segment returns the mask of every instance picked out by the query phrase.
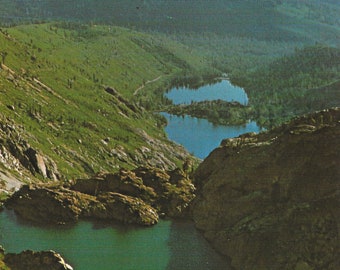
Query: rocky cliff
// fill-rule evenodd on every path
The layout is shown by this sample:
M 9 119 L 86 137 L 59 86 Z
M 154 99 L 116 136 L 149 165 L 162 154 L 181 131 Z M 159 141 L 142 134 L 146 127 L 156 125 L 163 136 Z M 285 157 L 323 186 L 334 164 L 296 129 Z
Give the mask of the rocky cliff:
M 293 120 L 273 130 L 259 134 L 245 134 L 236 138 L 224 140 L 218 148 L 214 150 L 198 168 L 195 175 L 198 194 L 193 205 L 193 217 L 198 229 L 203 231 L 206 238 L 211 241 L 214 247 L 230 258 L 233 267 L 237 269 L 290 269 L 300 270 L 323 269 L 340 269 L 340 251 L 339 246 L 340 210 L 340 109 L 330 109 Z
M 157 223 L 160 215 L 164 215 L 172 217 L 179 217 L 183 215 L 194 197 L 194 187 L 186 173 L 180 170 L 166 171 L 159 169 L 142 167 L 132 171 L 123 169 L 116 173 L 101 173 L 90 179 L 79 179 L 67 186 L 62 186 L 58 184 L 45 184 L 26 185 L 12 195 L 5 203 L 6 208 L 12 209 L 23 218 L 35 222 L 60 224 L 74 222 L 81 218 L 92 218 L 119 221 L 128 224 L 151 225 Z

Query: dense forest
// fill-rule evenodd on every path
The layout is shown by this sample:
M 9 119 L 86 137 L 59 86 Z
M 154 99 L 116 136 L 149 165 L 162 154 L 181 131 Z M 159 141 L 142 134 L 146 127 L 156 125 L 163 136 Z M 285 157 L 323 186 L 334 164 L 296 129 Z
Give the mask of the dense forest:
M 321 45 L 316 45 L 297 50 L 294 54 L 282 57 L 276 60 L 270 64 L 247 74 L 241 78 L 240 76 L 237 82 L 246 88 L 251 102 L 254 106 L 257 113 L 256 120 L 261 124 L 272 126 L 297 115 L 339 105 L 340 97 L 340 49 Z
M 127 26 L 147 30 L 155 30 L 168 33 L 185 32 L 193 32 L 200 33 L 204 32 L 215 33 L 222 35 L 228 34 L 259 39 L 274 40 L 311 40 L 322 31 L 324 36 L 328 32 L 326 39 L 336 39 L 330 36 L 335 33 L 332 27 L 339 24 L 338 16 L 340 9 L 339 4 L 335 1 L 315 1 L 273 0 L 251 1 L 245 0 L 218 0 L 206 1 L 188 0 L 180 1 L 158 0 L 142 0 L 112 1 L 103 0 L 95 1 L 91 0 L 83 1 L 55 0 L 43 1 L 15 0 L 1 0 L 0 3 L 3 8 L 0 13 L 3 23 L 12 24 L 20 23 L 24 21 L 59 20 L 66 19 L 75 21 L 111 24 Z

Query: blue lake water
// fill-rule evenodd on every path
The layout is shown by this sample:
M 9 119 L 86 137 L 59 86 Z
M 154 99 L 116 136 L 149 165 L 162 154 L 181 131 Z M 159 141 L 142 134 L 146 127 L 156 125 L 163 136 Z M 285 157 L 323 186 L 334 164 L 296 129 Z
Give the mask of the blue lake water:
M 256 122 L 251 121 L 245 125 L 237 126 L 225 126 L 215 125 L 205 119 L 201 119 L 189 116 L 177 116 L 166 113 L 160 113 L 167 118 L 168 124 L 165 128 L 168 138 L 184 146 L 192 154 L 202 159 L 206 158 L 212 150 L 219 146 L 221 141 L 226 138 L 232 138 L 248 132 L 259 132 L 261 128 L 257 126 Z
M 108 224 L 101 222 L 82 221 L 72 226 L 59 226 L 37 227 L 18 220 L 14 213 L 10 211 L 2 211 L 0 215 L 0 242 L 5 248 L 7 252 L 20 252 L 27 249 L 38 250 L 54 250 L 62 254 L 66 261 L 73 266 L 75 270 L 152 270 L 188 269 L 197 270 L 230 269 L 226 261 L 211 248 L 190 222 L 181 222 L 161 221 L 158 225 L 147 228 Z
M 186 87 L 173 88 L 165 94 L 166 97 L 172 100 L 174 104 L 189 104 L 193 101 L 216 100 L 220 99 L 228 102 L 236 101 L 244 105 L 248 105 L 248 98 L 246 92 L 241 88 L 233 85 L 227 80 L 223 80 L 213 84 L 206 85 L 194 90 Z
M 161 113 L 167 120 L 168 124 L 165 129 L 169 139 L 182 145 L 192 154 L 202 159 L 206 158 L 212 150 L 219 146 L 222 140 L 228 138 L 236 137 L 242 134 L 250 132 L 254 132 L 258 133 L 261 129 L 257 126 L 256 122 L 250 121 L 245 125 L 234 126 L 230 125 L 214 125 L 205 119 L 201 119 L 189 116 L 177 116 L 166 113 Z M 189 104 L 193 101 L 214 100 L 220 99 L 227 101 L 236 101 L 245 105 L 248 103 L 248 98 L 246 92 L 241 88 L 234 86 L 227 80 L 222 80 L 221 82 L 201 87 L 196 90 L 188 88 L 174 88 L 167 93 L 166 96 L 173 101 L 174 104 Z

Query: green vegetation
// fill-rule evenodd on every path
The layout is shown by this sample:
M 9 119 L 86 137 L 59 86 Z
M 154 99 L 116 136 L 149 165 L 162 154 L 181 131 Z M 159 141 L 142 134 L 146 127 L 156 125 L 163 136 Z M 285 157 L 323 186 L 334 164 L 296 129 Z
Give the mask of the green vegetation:
M 254 118 L 254 113 L 251 107 L 242 105 L 237 102 L 228 102 L 221 100 L 216 100 L 212 101 L 193 102 L 187 105 L 183 104 L 179 105 L 171 105 L 165 108 L 166 111 L 172 114 L 179 115 L 188 115 L 199 118 L 204 118 L 216 125 L 241 125 L 245 124 L 250 119 Z
M 237 79 L 237 83 L 246 88 L 250 99 L 251 105 L 256 112 L 255 119 L 262 125 L 269 126 L 274 126 L 294 116 L 340 105 L 340 49 L 321 45 L 317 45 L 297 50 L 294 54 L 280 58 L 272 63 L 246 75 Z
M 4 254 L 0 254 L 0 270 L 9 270 L 11 269 L 7 266 L 6 265 L 3 260 L 4 260 Z
M 152 154 L 146 157 L 139 150 L 144 147 L 153 148 L 146 141 L 144 133 L 166 144 L 165 133 L 161 130 L 165 119 L 149 112 L 161 110 L 172 104 L 162 95 L 170 86 L 187 84 L 196 87 L 214 79 L 223 73 L 227 74 L 233 83 L 245 88 L 250 100 L 249 107 L 226 106 L 218 102 L 194 104 L 189 108 L 180 107 L 171 109 L 179 114 L 190 113 L 200 117 L 204 115 L 214 123 L 240 123 L 251 118 L 266 127 L 274 126 L 296 115 L 333 106 L 339 106 L 339 42 L 336 38 L 340 32 L 339 22 L 334 15 L 340 8 L 336 1 L 296 1 L 292 0 L 278 1 L 195 1 L 191 0 L 181 1 L 150 0 L 110 1 L 10 1 L 0 0 L 1 5 L 0 16 L 2 25 L 13 25 L 47 20 L 51 23 L 23 25 L 0 30 L 0 107 L 2 118 L 8 117 L 24 127 L 24 134 L 33 146 L 55 160 L 63 174 L 72 177 L 104 170 L 115 170 L 118 166 L 135 167 L 137 160 L 152 158 Z M 169 158 L 177 164 L 182 163 L 176 158 Z M 146 32 L 138 32 L 131 29 L 141 29 Z M 130 27 L 124 29 L 113 24 Z M 153 153 L 162 151 L 154 148 Z M 98 21 L 107 25 L 97 25 Z
M 118 166 L 133 167 L 137 164 L 136 151 L 145 147 L 151 148 L 150 158 L 160 150 L 147 143 L 142 131 L 165 144 L 168 143 L 154 116 L 136 104 L 158 103 L 152 95 L 160 97 L 173 78 L 185 70 L 200 73 L 207 68 L 207 62 L 200 56 L 184 46 L 162 37 L 152 36 L 113 26 L 87 26 L 71 23 L 31 25 L 1 29 L 0 40 L 1 51 L 6 53 L 6 60 L 0 71 L 0 109 L 3 118 L 8 117 L 24 127 L 24 135 L 32 146 L 55 160 L 62 174 L 70 178 L 103 170 L 115 170 Z M 104 90 L 108 87 L 115 89 L 115 94 L 111 94 Z M 178 164 L 182 162 L 166 153 L 170 159 Z

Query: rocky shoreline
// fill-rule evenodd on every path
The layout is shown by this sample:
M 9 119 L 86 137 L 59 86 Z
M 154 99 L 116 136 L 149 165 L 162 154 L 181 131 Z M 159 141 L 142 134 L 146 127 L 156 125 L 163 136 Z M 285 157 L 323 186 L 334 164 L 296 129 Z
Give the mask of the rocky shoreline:
M 100 173 L 88 179 L 78 179 L 66 184 L 33 184 L 23 186 L 5 202 L 5 207 L 12 209 L 21 217 L 34 223 L 49 223 L 60 224 L 76 222 L 82 218 L 91 218 L 147 226 L 155 225 L 160 218 L 165 216 L 175 218 L 192 217 L 197 227 L 219 252 L 230 258 L 231 264 L 235 269 L 283 270 L 312 270 L 316 269 L 335 270 L 340 268 L 339 237 L 340 212 L 338 206 L 340 202 L 339 190 L 340 138 L 340 108 L 323 111 L 295 119 L 273 130 L 257 134 L 250 133 L 226 140 L 203 161 L 195 172 L 193 183 L 185 170 L 177 169 L 170 171 L 148 167 L 142 167 L 132 170 L 122 169 L 116 173 Z M 43 256 L 47 253 L 34 253 L 27 251 L 22 256 Z M 15 268 L 11 269 L 41 269 L 39 268 Z M 47 268 L 51 269 L 70 269 L 68 268 Z
M 8 209 L 12 209 L 20 217 L 35 224 L 64 224 L 77 222 L 80 218 L 103 220 L 128 224 L 135 224 L 143 226 L 150 226 L 156 224 L 160 217 L 183 217 L 188 215 L 189 204 L 194 198 L 195 187 L 185 171 L 178 169 L 169 171 L 148 167 L 141 167 L 131 171 L 122 169 L 116 173 L 100 173 L 89 179 L 78 179 L 70 183 L 62 185 L 57 183 L 24 185 L 9 198 L 5 201 L 4 206 Z M 67 264 L 61 256 L 53 251 L 46 251 L 36 252 L 28 250 L 18 254 L 6 253 L 2 250 L 0 261 L 0 269 L 25 270 L 38 270 L 42 269 L 61 270 L 73 270 L 71 266 Z
M 24 185 L 5 202 L 5 207 L 13 210 L 24 219 L 36 223 L 47 223 L 60 224 L 76 222 L 80 218 L 90 218 L 117 221 L 126 224 L 136 224 L 146 226 L 154 225 L 158 222 L 159 216 L 178 217 L 183 216 L 194 196 L 195 188 L 185 172 L 181 170 L 166 171 L 159 169 L 142 167 L 132 171 L 123 169 L 116 173 L 101 173 L 90 179 L 78 179 L 67 185 L 49 184 L 38 184 Z

